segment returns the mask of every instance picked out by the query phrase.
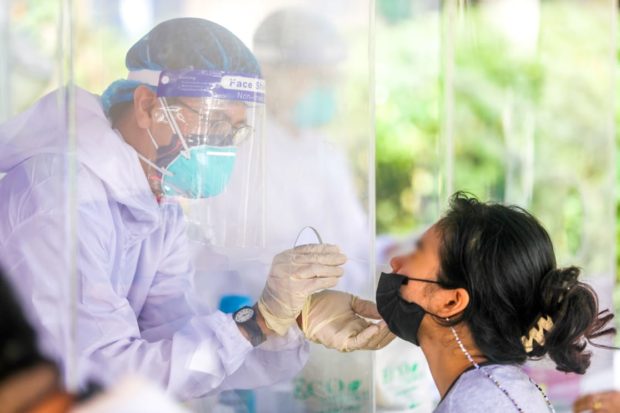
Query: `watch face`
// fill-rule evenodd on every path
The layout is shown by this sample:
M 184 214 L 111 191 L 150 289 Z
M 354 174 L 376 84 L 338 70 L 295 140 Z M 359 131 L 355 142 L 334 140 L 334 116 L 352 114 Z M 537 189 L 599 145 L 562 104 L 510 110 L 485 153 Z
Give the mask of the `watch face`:
M 244 307 L 235 312 L 234 317 L 234 321 L 237 323 L 243 323 L 249 320 L 253 317 L 254 313 L 254 309 L 251 307 Z

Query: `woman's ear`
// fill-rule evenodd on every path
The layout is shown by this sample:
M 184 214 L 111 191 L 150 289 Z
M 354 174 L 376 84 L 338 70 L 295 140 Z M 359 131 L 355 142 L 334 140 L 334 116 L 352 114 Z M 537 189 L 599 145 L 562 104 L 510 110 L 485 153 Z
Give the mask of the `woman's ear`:
M 441 289 L 437 291 L 433 301 L 435 301 L 434 306 L 434 314 L 443 318 L 450 318 L 464 311 L 468 306 L 470 298 L 466 289 L 462 288 L 458 288 L 454 289 Z
M 134 90 L 133 106 L 135 119 L 138 126 L 143 129 L 147 129 L 151 127 L 152 120 L 151 111 L 156 103 L 157 99 L 156 93 L 147 87 L 145 86 L 139 86 Z

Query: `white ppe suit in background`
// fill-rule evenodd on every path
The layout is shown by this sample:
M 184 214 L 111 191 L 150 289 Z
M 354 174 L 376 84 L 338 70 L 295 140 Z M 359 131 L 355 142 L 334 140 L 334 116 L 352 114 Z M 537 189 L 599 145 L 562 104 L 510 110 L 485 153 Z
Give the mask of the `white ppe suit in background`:
M 235 262 L 212 251 L 210 256 L 205 253 L 204 244 L 198 243 L 194 251 L 194 259 L 201 264 L 197 274 L 198 291 L 208 298 L 208 302 L 217 302 L 223 295 L 232 294 L 248 295 L 254 299 L 259 297 L 264 286 L 272 257 L 281 251 L 292 247 L 298 232 L 307 225 L 317 229 L 324 242 L 337 244 L 349 259 L 344 266 L 344 274 L 335 288 L 364 297 L 372 297 L 375 291 L 370 291 L 368 255 L 370 243 L 368 218 L 356 193 L 348 161 L 341 148 L 327 139 L 325 135 L 314 129 L 303 130 L 298 136 L 293 136 L 268 116 L 265 125 L 265 196 L 266 214 L 265 247 L 249 259 L 239 259 Z M 231 200 L 226 193 L 212 200 L 212 208 L 217 216 L 227 217 L 228 213 L 226 206 Z M 316 242 L 312 233 L 306 230 L 297 244 Z M 237 177 L 233 176 L 230 185 L 235 185 Z M 224 218 L 219 225 L 226 226 Z M 263 259 L 254 259 L 260 255 Z M 223 267 L 226 271 L 217 271 Z
M 337 289 L 360 295 L 369 295 L 368 267 L 370 246 L 369 223 L 355 188 L 349 161 L 343 150 L 332 140 L 319 130 L 311 129 L 299 130 L 298 136 L 293 136 L 268 116 L 265 127 L 267 163 L 266 171 L 267 193 L 267 244 L 277 249 L 289 248 L 290 234 L 307 225 L 317 229 L 325 242 L 337 244 L 348 257 L 344 275 L 338 285 Z

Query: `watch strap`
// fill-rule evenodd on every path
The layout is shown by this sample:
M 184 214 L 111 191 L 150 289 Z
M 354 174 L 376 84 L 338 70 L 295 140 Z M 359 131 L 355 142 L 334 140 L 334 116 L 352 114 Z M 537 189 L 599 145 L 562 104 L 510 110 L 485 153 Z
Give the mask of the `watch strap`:
M 257 318 L 257 313 L 258 309 L 256 305 L 253 308 L 254 312 L 251 318 L 244 322 L 237 324 L 240 326 L 248 333 L 251 344 L 255 347 L 259 345 L 264 342 L 266 338 L 261 329 L 258 323 Z

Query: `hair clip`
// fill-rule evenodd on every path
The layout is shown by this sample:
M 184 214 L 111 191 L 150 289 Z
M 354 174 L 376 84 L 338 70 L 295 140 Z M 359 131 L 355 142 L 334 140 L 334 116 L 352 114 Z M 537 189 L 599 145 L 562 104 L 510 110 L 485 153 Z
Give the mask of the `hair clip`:
M 549 316 L 542 316 L 538 318 L 537 323 L 529 330 L 528 334 L 521 337 L 521 340 L 527 354 L 533 351 L 533 343 L 535 342 L 542 346 L 544 345 L 545 341 L 544 333 L 550 331 L 553 327 L 554 324 L 552 318 Z

